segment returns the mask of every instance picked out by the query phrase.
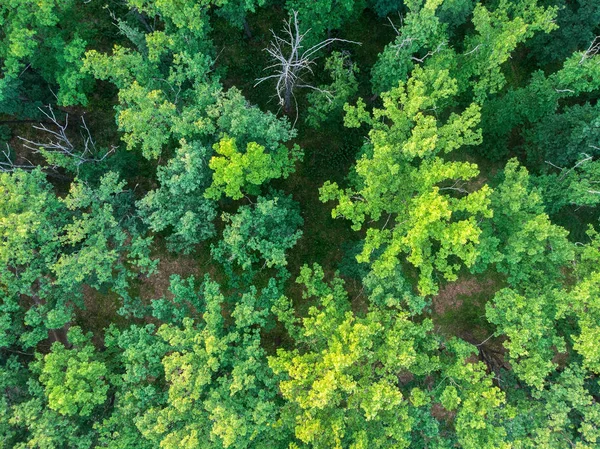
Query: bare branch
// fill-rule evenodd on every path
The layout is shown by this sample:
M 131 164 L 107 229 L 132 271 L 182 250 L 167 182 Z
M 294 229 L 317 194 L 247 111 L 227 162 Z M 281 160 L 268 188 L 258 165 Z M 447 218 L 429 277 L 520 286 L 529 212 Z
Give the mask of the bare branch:
M 2 155 L 4 160 L 0 160 L 0 172 L 13 172 L 19 169 L 24 170 L 33 170 L 36 166 L 30 161 L 26 159 L 27 164 L 16 164 L 11 155 L 10 148 L 8 144 L 6 144 L 6 149 L 2 150 Z
M 600 53 L 600 36 L 596 36 L 593 40 L 588 48 L 583 54 L 580 61 L 579 60 L 579 64 L 582 64 L 585 60 L 590 58 L 594 56 L 599 53 Z
M 96 143 L 93 138 L 84 117 L 81 118 L 80 133 L 82 146 L 75 146 L 67 134 L 69 122 L 69 114 L 65 115 L 64 125 L 58 120 L 50 104 L 46 110 L 39 108 L 52 126 L 48 127 L 43 121 L 33 128 L 43 132 L 48 138 L 45 142 L 35 141 L 19 136 L 17 137 L 23 142 L 23 146 L 35 153 L 39 153 L 49 155 L 62 155 L 73 159 L 76 168 L 85 163 L 97 163 L 102 161 L 116 150 L 116 147 L 112 147 L 108 150 L 100 150 L 96 147 Z M 55 164 L 52 168 L 56 168 Z
M 330 38 L 322 41 L 306 49 L 301 45 L 310 29 L 301 34 L 298 19 L 298 13 L 294 10 L 291 17 L 284 23 L 282 34 L 278 35 L 271 29 L 273 38 L 268 47 L 264 49 L 269 55 L 272 63 L 263 70 L 273 71 L 270 75 L 256 79 L 255 87 L 265 81 L 272 79 L 277 80 L 275 88 L 277 100 L 285 113 L 290 113 L 292 102 L 295 98 L 294 90 L 298 88 L 309 88 L 330 95 L 327 91 L 318 88 L 303 80 L 302 76 L 306 74 L 313 74 L 313 67 L 315 63 L 315 56 L 318 52 L 334 42 L 343 42 L 361 45 L 357 42 L 336 38 Z

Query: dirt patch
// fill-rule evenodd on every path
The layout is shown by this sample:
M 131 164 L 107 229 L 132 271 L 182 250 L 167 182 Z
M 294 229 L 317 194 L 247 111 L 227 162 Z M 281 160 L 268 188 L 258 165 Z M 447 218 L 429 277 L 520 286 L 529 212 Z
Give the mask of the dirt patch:
M 440 315 L 450 311 L 460 309 L 463 305 L 465 297 L 471 297 L 489 291 L 492 295 L 494 282 L 490 279 L 483 280 L 472 277 L 459 280 L 455 282 L 449 283 L 440 288 L 438 295 L 432 298 L 432 306 L 435 313 Z
M 167 296 L 170 284 L 170 277 L 175 274 L 180 275 L 183 279 L 192 275 L 199 281 L 206 271 L 206 264 L 201 261 L 197 257 L 180 255 L 174 255 L 167 252 L 161 252 L 160 257 L 160 261 L 156 270 L 151 276 L 140 279 L 139 290 L 139 297 L 145 302 Z

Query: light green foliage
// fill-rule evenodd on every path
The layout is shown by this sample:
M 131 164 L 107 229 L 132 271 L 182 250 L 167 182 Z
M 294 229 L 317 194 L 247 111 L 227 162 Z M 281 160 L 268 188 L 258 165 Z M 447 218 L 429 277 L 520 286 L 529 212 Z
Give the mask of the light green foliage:
M 407 369 L 420 374 L 430 370 L 428 357 L 418 347 L 430 324 L 417 325 L 409 321 L 406 314 L 375 309 L 361 319 L 350 312 L 348 298 L 338 278 L 330 285 L 324 282 L 322 269 L 316 265 L 312 270 L 305 266 L 297 282 L 305 284 L 305 297 L 317 296 L 317 305 L 311 307 L 298 332 L 297 343 L 302 350 L 278 350 L 277 357 L 270 358 L 270 364 L 276 372 L 286 373 L 287 379 L 280 383 L 280 390 L 287 401 L 286 412 L 299 440 L 312 447 L 409 447 L 411 422 L 408 416 L 408 401 L 398 386 L 398 373 Z
M 368 228 L 363 252 L 357 259 L 362 262 L 372 261 L 374 271 L 381 279 L 391 275 L 399 263 L 398 256 L 406 253 L 406 260 L 419 269 L 419 292 L 424 295 L 435 293 L 437 289 L 433 271 L 438 272 L 448 280 L 455 280 L 460 264 L 472 266 L 478 254 L 477 246 L 481 232 L 478 223 L 479 218 L 490 217 L 489 200 L 490 189 L 486 186 L 470 193 L 463 187 L 480 173 L 475 164 L 463 162 L 446 162 L 441 156 L 459 147 L 480 143 L 480 132 L 474 129 L 479 120 L 479 108 L 472 104 L 460 115 L 453 113 L 443 125 L 434 116 L 426 113 L 456 93 L 457 85 L 447 72 L 416 68 L 409 82 L 383 95 L 384 109 L 374 109 L 373 129 L 369 133 L 370 141 L 355 168 L 359 180 L 355 188 L 341 189 L 334 183 L 326 183 L 321 190 L 321 200 L 335 200 L 339 202 L 332 213 L 333 217 L 344 217 L 352 221 L 354 230 L 361 229 L 367 219 L 381 222 L 380 226 Z
M 0 361 L 0 384 L 2 388 L 2 396 L 0 400 L 2 439 L 2 448 L 27 449 L 34 447 L 43 448 L 58 448 L 91 449 L 94 441 L 91 418 L 78 415 L 68 416 L 62 415 L 48 407 L 44 386 L 37 379 L 39 373 L 27 369 L 25 363 L 19 362 L 16 356 L 11 356 Z
M 2 313 L 0 320 L 0 346 L 7 347 L 19 342 L 25 348 L 33 346 L 48 336 L 48 329 L 60 328 L 71 319 L 72 303 L 79 304 L 79 299 L 71 285 L 55 289 L 52 267 L 57 261 L 61 250 L 60 237 L 68 216 L 66 208 L 54 194 L 41 171 L 36 170 L 30 173 L 19 170 L 13 174 L 0 173 L 0 282 L 0 305 Z M 20 300 L 21 295 L 31 298 L 32 305 L 24 309 Z
M 359 71 L 357 66 L 350 59 L 348 55 L 338 52 L 334 52 L 331 56 L 326 59 L 325 68 L 329 73 L 332 83 L 326 86 L 320 86 L 319 89 L 311 92 L 307 95 L 308 102 L 312 105 L 308 108 L 306 122 L 313 127 L 318 128 L 323 121 L 339 118 L 341 112 L 345 103 L 349 101 L 351 97 L 355 96 L 358 90 L 358 82 L 355 76 Z
M 255 142 L 249 142 L 246 147 L 245 152 L 239 152 L 235 139 L 230 137 L 225 137 L 213 147 L 217 155 L 213 156 L 209 163 L 209 167 L 214 171 L 212 184 L 205 192 L 205 198 L 219 200 L 223 194 L 233 199 L 241 199 L 245 193 L 256 196 L 260 191 L 260 186 L 272 179 L 281 178 L 286 178 L 293 172 L 295 162 L 303 155 L 296 145 L 290 153 L 283 144 L 272 153 L 265 152 L 265 147 Z
M 175 104 L 168 101 L 161 90 L 147 90 L 134 81 L 128 89 L 120 91 L 119 96 L 124 106 L 118 117 L 119 128 L 127 133 L 122 137 L 129 151 L 139 146 L 144 155 L 149 158 L 158 158 L 163 147 L 168 143 L 171 136 L 170 124 L 178 115 Z
M 281 432 L 272 425 L 277 416 L 276 397 L 276 379 L 267 365 L 264 351 L 260 346 L 260 328 L 265 325 L 270 304 L 278 295 L 273 285 L 259 293 L 254 288 L 238 297 L 232 311 L 230 324 L 226 324 L 222 314 L 222 308 L 225 301 L 216 283 L 206 279 L 202 290 L 203 306 L 201 320 L 195 322 L 190 318 L 184 318 L 182 327 L 162 325 L 157 334 L 168 344 L 168 353 L 162 360 L 168 388 L 168 403 L 163 406 L 149 408 L 137 423 L 145 438 L 165 449 L 184 447 L 191 449 L 198 448 L 274 448 L 287 446 L 279 441 Z
M 539 292 L 525 297 L 510 289 L 504 289 L 497 293 L 492 301 L 486 305 L 486 316 L 489 321 L 497 326 L 497 332 L 509 338 L 504 346 L 508 349 L 512 367 L 516 376 L 527 384 L 541 390 L 544 386 L 544 378 L 557 367 L 552 360 L 556 352 L 566 352 L 565 341 L 556 334 L 555 325 L 553 318 L 556 313 L 556 298 L 552 292 L 545 293 Z
M 266 0 L 204 0 L 199 2 L 189 1 L 165 0 L 160 1 L 150 0 L 128 0 L 127 2 L 130 6 L 146 13 L 150 16 L 159 16 L 164 23 L 166 28 L 171 32 L 182 29 L 192 33 L 198 38 L 206 38 L 206 33 L 210 30 L 209 15 L 213 11 L 227 20 L 234 26 L 241 27 L 248 12 L 255 12 L 256 8 L 264 4 Z
M 192 251 L 194 245 L 211 237 L 215 234 L 213 222 L 216 212 L 214 202 L 204 198 L 204 192 L 211 182 L 211 176 L 207 161 L 207 150 L 197 142 L 188 143 L 183 139 L 173 158 L 169 160 L 166 166 L 159 167 L 157 177 L 160 184 L 159 188 L 149 192 L 137 205 L 144 220 L 156 233 L 166 230 L 170 231 L 167 241 L 170 250 L 188 253 Z
M 38 360 L 33 368 L 40 372 L 40 382 L 44 385 L 49 407 L 63 415 L 74 415 L 89 416 L 96 407 L 104 403 L 107 397 L 108 385 L 106 381 L 107 369 L 103 362 L 96 360 L 96 352 L 94 346 L 90 343 L 91 334 L 86 335 L 77 327 L 72 327 L 68 333 L 68 340 L 73 346 L 69 349 L 60 343 L 54 343 L 49 354 L 44 356 L 38 355 Z
M 478 272 L 489 263 L 495 263 L 497 270 L 507 275 L 509 284 L 522 287 L 526 283 L 536 283 L 543 278 L 548 286 L 560 279 L 560 268 L 573 260 L 573 249 L 567 238 L 567 231 L 551 222 L 544 210 L 542 200 L 538 191 L 530 187 L 529 175 L 525 167 L 520 167 L 516 159 L 511 159 L 504 169 L 504 179 L 492 195 L 492 207 L 495 217 L 483 225 L 484 233 L 482 240 L 481 263 Z
M 477 4 L 474 11 L 472 21 L 477 33 L 466 38 L 464 47 L 467 51 L 461 57 L 460 69 L 461 77 L 475 80 L 472 87 L 475 98 L 479 100 L 485 99 L 487 95 L 498 92 L 507 83 L 501 68 L 519 44 L 532 36 L 537 31 L 549 32 L 556 28 L 554 21 L 556 13 L 556 8 L 544 8 L 538 5 L 536 0 L 520 0 L 516 1 L 500 0 L 492 11 L 481 3 Z
M 600 236 L 591 226 L 587 233 L 589 240 L 586 245 L 578 248 L 577 262 L 575 273 L 578 281 L 572 290 L 562 296 L 557 314 L 557 318 L 573 316 L 578 322 L 578 333 L 570 335 L 574 342 L 573 348 L 583 357 L 583 366 L 597 375 L 600 371 L 600 350 L 598 346 L 596 337 L 600 329 L 600 305 L 598 292 L 600 287 L 600 271 L 597 266 L 600 259 Z
M 599 438 L 598 427 L 600 423 L 600 409 L 589 388 L 594 388 L 594 381 L 575 363 L 563 369 L 550 383 L 545 390 L 536 393 L 534 399 L 515 398 L 514 407 L 514 416 L 510 425 L 512 432 L 513 447 L 532 449 L 538 447 L 553 449 L 559 449 L 571 445 L 578 448 L 590 449 L 596 447 Z
M 600 287 L 600 274 L 595 271 L 579 283 L 565 298 L 558 316 L 560 317 L 573 315 L 577 318 L 579 327 L 579 333 L 570 336 L 575 340 L 573 347 L 583 358 L 583 366 L 597 375 L 600 371 L 600 350 L 597 343 L 597 336 L 600 331 L 599 319 L 600 315 L 600 304 L 598 300 L 598 294 Z M 596 241 L 593 243 L 596 247 L 598 242 L 596 237 Z
M 473 346 L 459 339 L 452 339 L 445 344 L 448 349 L 447 353 L 442 355 L 442 382 L 457 387 L 459 398 L 454 398 L 448 403 L 448 394 L 445 389 L 440 393 L 447 406 L 453 407 L 458 403 L 454 425 L 458 444 L 465 449 L 475 449 L 479 448 L 494 449 L 500 448 L 507 449 L 511 447 L 507 440 L 507 428 L 510 424 L 511 417 L 510 410 L 506 408 L 506 400 L 504 392 L 494 385 L 491 376 L 487 374 L 485 365 L 480 361 L 473 361 L 473 355 L 476 350 Z
M 329 283 L 325 282 L 322 268 L 316 265 L 312 269 L 303 266 L 298 282 L 304 284 L 303 299 L 316 298 L 316 304 L 310 307 L 306 316 L 298 320 L 285 313 L 279 315 L 296 342 L 295 349 L 281 349 L 268 361 L 274 370 L 287 376 L 280 383 L 280 389 L 286 401 L 281 423 L 293 427 L 297 439 L 311 447 L 361 448 L 382 447 L 450 447 L 455 444 L 474 449 L 480 447 L 491 448 L 506 447 L 506 432 L 502 426 L 504 397 L 501 391 L 494 386 L 482 363 L 468 361 L 476 348 L 459 340 L 445 341 L 442 345 L 432 334 L 432 323 L 427 319 L 415 324 L 406 312 L 372 305 L 364 315 L 353 314 L 342 281 L 336 277 Z M 457 416 L 446 421 L 437 413 L 432 417 L 432 407 L 440 403 Z M 455 429 L 456 435 L 441 433 L 441 428 L 448 425 Z M 285 298 L 278 302 L 278 311 L 285 311 Z

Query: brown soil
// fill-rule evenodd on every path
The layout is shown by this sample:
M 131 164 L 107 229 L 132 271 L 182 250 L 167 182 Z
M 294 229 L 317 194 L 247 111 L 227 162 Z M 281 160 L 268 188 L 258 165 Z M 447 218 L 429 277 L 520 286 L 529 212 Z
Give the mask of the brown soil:
M 456 310 L 463 306 L 463 298 L 476 295 L 486 291 L 495 291 L 491 288 L 494 283 L 491 279 L 482 280 L 473 277 L 461 279 L 455 282 L 448 283 L 441 288 L 437 296 L 433 297 L 432 302 L 433 309 L 435 313 L 440 315 L 452 310 Z

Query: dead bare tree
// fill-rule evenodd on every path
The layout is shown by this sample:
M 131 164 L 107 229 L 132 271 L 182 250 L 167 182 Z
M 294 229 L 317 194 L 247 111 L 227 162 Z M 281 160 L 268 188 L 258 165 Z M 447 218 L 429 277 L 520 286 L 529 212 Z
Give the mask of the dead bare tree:
M 40 108 L 41 113 L 47 118 L 46 123 L 51 123 L 50 127 L 42 122 L 32 128 L 43 132 L 48 138 L 45 142 L 37 141 L 33 141 L 23 137 L 17 137 L 23 142 L 23 146 L 36 154 L 41 154 L 49 163 L 51 168 L 56 168 L 61 165 L 56 162 L 65 158 L 70 161 L 69 165 L 77 171 L 82 164 L 102 162 L 107 157 L 115 151 L 116 147 L 113 146 L 109 149 L 98 149 L 83 116 L 81 118 L 80 132 L 81 142 L 76 146 L 67 134 L 67 130 L 69 123 L 69 115 L 66 113 L 64 124 L 58 120 L 50 104 L 46 110 Z
M 310 29 L 301 34 L 298 19 L 298 15 L 295 10 L 288 20 L 284 21 L 283 36 L 279 36 L 272 30 L 273 39 L 265 50 L 270 55 L 272 63 L 264 70 L 273 70 L 272 74 L 264 77 L 258 78 L 255 87 L 265 81 L 272 79 L 276 80 L 276 95 L 284 113 L 290 114 L 292 106 L 292 98 L 295 102 L 294 91 L 299 88 L 307 88 L 328 94 L 329 93 L 304 81 L 303 76 L 313 73 L 312 67 L 314 66 L 317 52 L 334 42 L 344 42 L 361 45 L 360 43 L 338 38 L 329 38 L 304 50 L 302 43 Z

